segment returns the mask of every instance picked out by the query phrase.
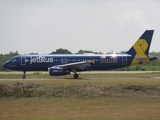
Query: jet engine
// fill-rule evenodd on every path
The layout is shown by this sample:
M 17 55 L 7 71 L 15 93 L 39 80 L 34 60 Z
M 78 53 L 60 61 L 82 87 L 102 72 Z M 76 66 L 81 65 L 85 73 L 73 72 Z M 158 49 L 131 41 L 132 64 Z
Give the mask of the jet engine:
M 57 67 L 50 67 L 49 69 L 48 67 L 49 75 L 54 76 L 58 76 L 70 74 L 70 71 L 63 68 Z

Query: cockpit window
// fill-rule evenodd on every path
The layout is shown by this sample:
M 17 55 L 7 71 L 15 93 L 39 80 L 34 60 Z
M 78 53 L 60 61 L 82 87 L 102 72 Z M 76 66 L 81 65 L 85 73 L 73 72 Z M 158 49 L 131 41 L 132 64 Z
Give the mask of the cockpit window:
M 16 59 L 12 59 L 11 62 L 16 62 Z

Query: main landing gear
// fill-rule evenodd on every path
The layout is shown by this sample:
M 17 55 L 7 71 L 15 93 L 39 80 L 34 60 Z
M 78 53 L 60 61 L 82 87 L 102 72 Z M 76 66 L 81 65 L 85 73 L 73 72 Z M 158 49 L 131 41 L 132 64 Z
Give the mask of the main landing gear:
M 78 79 L 79 76 L 76 72 L 74 75 L 74 79 Z
M 22 79 L 25 79 L 26 77 L 25 73 L 26 75 L 26 71 L 25 70 L 23 76 L 22 74 Z

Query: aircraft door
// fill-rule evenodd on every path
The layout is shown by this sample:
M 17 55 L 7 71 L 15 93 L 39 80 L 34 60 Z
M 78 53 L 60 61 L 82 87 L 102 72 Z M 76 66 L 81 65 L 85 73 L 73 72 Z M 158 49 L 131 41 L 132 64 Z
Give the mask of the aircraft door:
M 127 56 L 122 56 L 122 65 L 126 65 L 127 63 Z
M 21 59 L 21 65 L 24 65 L 22 66 L 26 65 L 26 56 L 22 56 Z

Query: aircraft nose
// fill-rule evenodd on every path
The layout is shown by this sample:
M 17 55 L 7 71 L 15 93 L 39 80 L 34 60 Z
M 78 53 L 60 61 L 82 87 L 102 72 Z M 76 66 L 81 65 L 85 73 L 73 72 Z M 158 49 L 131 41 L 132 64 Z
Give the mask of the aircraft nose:
M 7 63 L 6 62 L 2 64 L 3 69 L 4 68 L 7 68 Z

